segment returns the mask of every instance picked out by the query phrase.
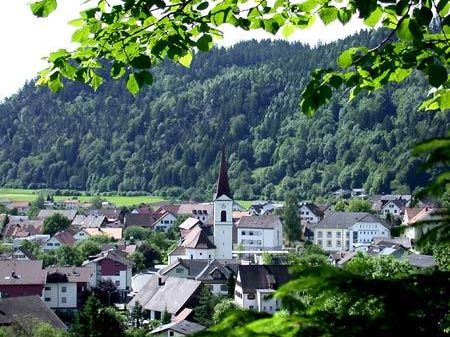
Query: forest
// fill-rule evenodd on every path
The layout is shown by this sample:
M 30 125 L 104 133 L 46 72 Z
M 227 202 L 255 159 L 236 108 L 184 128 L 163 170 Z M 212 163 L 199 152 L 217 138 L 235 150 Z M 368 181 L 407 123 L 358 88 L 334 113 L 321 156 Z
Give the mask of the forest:
M 282 41 L 250 41 L 196 55 L 189 70 L 166 61 L 153 70 L 154 82 L 134 97 L 126 90 L 123 82 L 109 80 L 96 92 L 80 83 L 68 82 L 57 95 L 44 87 L 36 87 L 34 82 L 29 82 L 16 94 L 0 103 L 0 186 L 19 188 L 43 188 L 83 190 L 96 192 L 115 191 L 143 191 L 183 199 L 210 200 L 216 177 L 220 150 L 225 143 L 229 162 L 229 174 L 236 199 L 272 198 L 284 199 L 287 191 L 294 191 L 302 198 L 313 198 L 326 195 L 337 189 L 363 187 L 370 193 L 411 193 L 427 183 L 431 177 L 420 171 L 421 158 L 411 156 L 411 150 L 418 141 L 445 134 L 449 127 L 450 117 L 446 113 L 418 111 L 418 106 L 429 90 L 426 78 L 416 72 L 401 84 L 392 84 L 372 93 L 361 93 L 349 103 L 347 92 L 339 92 L 313 117 L 309 118 L 299 111 L 300 94 L 314 68 L 335 67 L 336 58 L 342 50 L 359 45 L 373 46 L 386 35 L 383 30 L 364 31 L 340 41 L 311 47 L 307 45 Z

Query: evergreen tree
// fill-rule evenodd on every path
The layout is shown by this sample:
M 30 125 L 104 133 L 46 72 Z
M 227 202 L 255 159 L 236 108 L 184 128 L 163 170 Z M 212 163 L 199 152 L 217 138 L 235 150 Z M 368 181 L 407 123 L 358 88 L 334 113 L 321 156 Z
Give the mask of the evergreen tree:
M 213 318 L 212 318 L 214 310 L 215 305 L 217 304 L 218 298 L 212 294 L 210 290 L 206 285 L 202 284 L 199 295 L 199 300 L 198 305 L 194 307 L 194 317 L 196 321 L 203 325 L 207 327 L 211 326 L 213 323 Z
M 283 229 L 287 240 L 291 243 L 300 240 L 300 228 L 301 230 L 300 219 L 298 213 L 299 209 L 298 204 L 298 200 L 296 194 L 292 193 L 289 193 L 285 201 L 284 210 L 284 227 Z

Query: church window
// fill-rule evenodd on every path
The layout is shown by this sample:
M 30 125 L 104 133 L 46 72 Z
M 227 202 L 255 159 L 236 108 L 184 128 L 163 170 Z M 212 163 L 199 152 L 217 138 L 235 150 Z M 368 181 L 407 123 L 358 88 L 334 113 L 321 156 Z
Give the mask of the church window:
M 226 211 L 222 210 L 224 211 L 221 211 L 221 222 L 226 222 Z

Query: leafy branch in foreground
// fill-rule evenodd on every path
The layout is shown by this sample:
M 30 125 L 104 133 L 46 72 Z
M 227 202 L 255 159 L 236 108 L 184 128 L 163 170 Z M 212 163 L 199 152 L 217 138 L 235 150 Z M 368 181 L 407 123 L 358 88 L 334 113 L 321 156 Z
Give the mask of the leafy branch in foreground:
M 284 0 L 270 1 L 223 0 L 217 1 L 191 0 L 123 0 L 114 5 L 105 0 L 89 1 L 94 6 L 81 12 L 81 17 L 70 22 L 77 27 L 71 41 L 78 43 L 78 48 L 71 52 L 62 49 L 52 53 L 48 56 L 49 67 L 40 73 L 38 83 L 47 85 L 53 90 L 59 90 L 63 85 L 62 78 L 84 82 L 96 89 L 103 83 L 105 65 L 100 60 L 109 60 L 112 65 L 108 70 L 112 78 L 117 79 L 127 76 L 127 89 L 135 95 L 143 85 L 152 83 L 152 74 L 148 71 L 161 60 L 167 58 L 188 67 L 195 51 L 208 51 L 213 47 L 214 41 L 222 37 L 221 29 L 225 23 L 245 30 L 262 29 L 272 34 L 280 32 L 287 38 L 297 30 L 309 28 L 318 18 L 326 25 L 336 21 L 346 24 L 354 17 L 362 18 L 368 27 L 382 26 L 393 32 L 375 48 L 355 47 L 344 51 L 338 59 L 339 71 L 328 69 L 314 72 L 311 80 L 303 92 L 301 107 L 304 113 L 311 115 L 331 97 L 332 89 L 345 85 L 351 88 L 350 99 L 362 90 L 375 90 L 389 82 L 400 82 L 410 75 L 414 68 L 427 74 L 430 84 L 436 89 L 422 105 L 424 109 L 447 109 L 450 105 L 447 77 L 450 22 L 448 15 L 450 5 L 447 0 L 352 0 L 335 2 L 330 0 L 309 0 L 298 2 Z M 41 0 L 30 5 L 34 15 L 45 17 L 56 9 L 57 0 Z M 429 28 L 433 18 L 433 12 L 438 14 L 437 20 L 439 27 L 433 31 Z M 398 39 L 394 41 L 394 34 Z

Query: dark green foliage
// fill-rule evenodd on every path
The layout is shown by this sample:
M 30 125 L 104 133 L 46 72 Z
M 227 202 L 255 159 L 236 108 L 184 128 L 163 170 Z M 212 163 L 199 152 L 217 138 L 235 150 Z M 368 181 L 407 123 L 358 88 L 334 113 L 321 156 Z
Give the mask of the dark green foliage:
M 123 323 L 118 316 L 116 312 L 114 312 L 112 308 L 104 308 L 98 300 L 94 297 L 90 296 L 81 310 L 77 314 L 74 323 L 71 328 L 71 336 L 76 337 L 120 337 L 124 336 L 124 327 Z
M 219 298 L 213 295 L 207 286 L 203 284 L 201 287 L 199 295 L 199 300 L 198 304 L 194 308 L 194 319 L 199 323 L 207 327 L 211 326 L 213 323 L 213 315 L 215 306 L 218 302 Z
M 171 322 L 171 314 L 169 314 L 167 310 L 165 310 L 162 315 L 161 322 L 163 324 L 167 324 Z
M 161 192 L 165 197 L 209 200 L 215 180 L 222 137 L 226 137 L 231 185 L 237 199 L 261 196 L 283 200 L 287 190 L 295 191 L 301 199 L 325 194 L 338 188 L 365 187 L 367 192 L 408 192 L 426 184 L 428 176 L 416 172 L 421 161 L 409 154 L 414 143 L 427 138 L 444 134 L 449 124 L 448 114 L 418 112 L 417 107 L 428 91 L 426 79 L 414 73 L 402 84 L 394 84 L 370 94 L 362 93 L 349 103 L 346 96 L 339 92 L 311 119 L 298 112 L 299 89 L 303 88 L 312 68 L 334 66 L 337 55 L 345 48 L 357 45 L 374 45 L 386 36 L 382 31 L 373 33 L 364 32 L 340 42 L 320 46 L 315 49 L 299 44 L 288 44 L 284 42 L 247 42 L 228 49 L 218 49 L 196 55 L 189 70 L 166 63 L 154 69 L 155 80 L 151 88 L 144 88 L 134 100 L 123 88 L 123 83 L 108 81 L 95 94 L 78 83 L 68 83 L 61 92 L 54 94 L 43 88 L 36 88 L 33 83 L 27 84 L 19 94 L 0 105 L 0 145 L 0 186 L 67 188 L 98 191 L 128 191 L 145 190 L 154 193 Z
M 52 236 L 57 232 L 65 229 L 70 226 L 71 221 L 60 213 L 56 213 L 51 216 L 45 219 L 43 223 L 43 232 L 44 234 L 48 234 Z
M 287 240 L 290 242 L 294 242 L 300 240 L 300 228 L 301 228 L 299 215 L 298 214 L 299 212 L 298 199 L 295 193 L 289 193 L 286 198 L 284 210 L 284 226 L 283 230 Z

